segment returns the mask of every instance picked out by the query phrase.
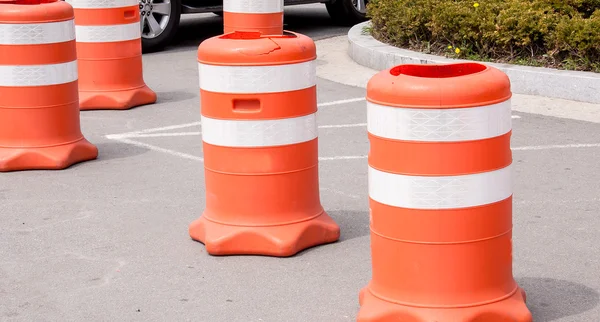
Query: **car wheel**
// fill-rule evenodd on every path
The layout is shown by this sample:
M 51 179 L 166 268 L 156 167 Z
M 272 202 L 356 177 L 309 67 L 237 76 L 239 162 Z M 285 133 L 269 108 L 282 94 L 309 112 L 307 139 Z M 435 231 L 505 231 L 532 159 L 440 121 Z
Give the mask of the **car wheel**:
M 181 0 L 139 0 L 140 16 L 140 23 L 143 52 L 155 51 L 163 48 L 170 43 L 176 33 L 179 24 L 181 12 Z
M 334 2 L 326 4 L 327 11 L 331 17 L 337 24 L 346 25 L 354 25 L 361 22 L 367 20 L 366 13 L 366 6 L 369 0 L 335 0 Z

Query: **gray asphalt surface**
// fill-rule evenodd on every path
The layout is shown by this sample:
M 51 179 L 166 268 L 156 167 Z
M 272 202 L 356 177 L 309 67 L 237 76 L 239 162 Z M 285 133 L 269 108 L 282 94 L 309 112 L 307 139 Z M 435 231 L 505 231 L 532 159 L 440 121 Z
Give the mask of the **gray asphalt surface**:
M 130 138 L 132 142 L 107 139 L 107 135 L 200 122 L 196 58 L 197 45 L 219 22 L 190 21 L 178 43 L 163 52 L 144 55 L 146 83 L 160 95 L 157 104 L 121 111 L 85 111 L 81 115 L 83 132 L 100 150 L 99 158 L 61 171 L 31 171 L 0 174 L 0 321 L 193 321 L 222 322 L 235 321 L 354 321 L 358 307 L 358 291 L 370 280 L 370 249 L 368 231 L 367 159 L 338 159 L 343 156 L 365 156 L 369 150 L 365 126 L 356 125 L 367 121 L 364 102 L 323 106 L 319 113 L 320 137 L 320 156 L 328 159 L 320 162 L 321 198 L 326 210 L 342 228 L 340 242 L 310 249 L 286 259 L 254 256 L 213 257 L 206 253 L 202 244 L 192 241 L 187 234 L 188 224 L 204 210 L 203 164 L 198 160 L 202 155 L 201 137 L 190 132 L 200 131 L 198 125 L 152 131 L 159 136 Z M 600 144 L 600 124 L 514 112 L 513 139 L 515 172 L 514 195 L 514 275 L 526 292 L 535 321 L 600 322 L 600 225 L 599 146 L 579 146 L 575 144 Z M 318 79 L 319 103 L 364 97 L 366 90 Z M 338 34 L 340 28 L 311 25 L 325 15 L 323 9 L 312 9 L 316 18 L 305 23 L 306 34 L 317 37 Z M 353 127 L 329 127 L 345 124 Z

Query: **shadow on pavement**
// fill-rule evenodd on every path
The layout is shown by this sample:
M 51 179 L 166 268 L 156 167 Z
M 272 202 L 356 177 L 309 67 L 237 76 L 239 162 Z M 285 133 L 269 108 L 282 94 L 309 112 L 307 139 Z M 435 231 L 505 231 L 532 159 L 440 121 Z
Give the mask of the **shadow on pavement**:
M 557 320 L 566 317 L 577 315 L 594 308 L 600 303 L 600 294 L 595 290 L 585 285 L 563 280 L 548 278 L 525 277 L 521 278 L 517 278 L 517 282 L 527 292 L 527 305 L 533 315 L 535 322 L 548 322 Z

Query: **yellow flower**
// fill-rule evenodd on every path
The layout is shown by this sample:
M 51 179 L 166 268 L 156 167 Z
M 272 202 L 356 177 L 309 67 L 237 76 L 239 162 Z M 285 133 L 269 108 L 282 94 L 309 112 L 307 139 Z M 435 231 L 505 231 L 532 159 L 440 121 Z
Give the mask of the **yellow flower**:
M 476 8 L 479 7 L 479 3 L 475 2 L 477 3 L 475 3 L 472 5 Z
M 450 45 L 446 48 L 451 49 L 454 47 L 451 45 Z
M 456 54 L 459 54 L 460 53 L 460 49 L 458 48 L 456 48 L 455 51 Z

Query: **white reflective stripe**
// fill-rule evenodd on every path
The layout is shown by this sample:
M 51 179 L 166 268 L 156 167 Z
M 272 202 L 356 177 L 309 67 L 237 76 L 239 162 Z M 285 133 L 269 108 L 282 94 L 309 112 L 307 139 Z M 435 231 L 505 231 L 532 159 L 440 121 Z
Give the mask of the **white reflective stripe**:
M 284 92 L 305 89 L 316 85 L 316 62 L 314 61 L 292 64 L 268 66 L 218 66 L 199 63 L 199 71 L 200 89 L 208 91 L 222 93 L 236 93 L 240 94 L 251 93 L 265 93 Z
M 136 21 L 136 23 L 116 25 L 98 26 L 84 26 L 76 25 L 76 41 L 79 42 L 95 43 L 114 42 L 133 40 L 141 38 L 140 23 Z
M 68 21 L 28 24 L 22 24 L 18 23 L 12 24 L 0 24 L 0 45 L 19 45 L 42 44 L 60 43 L 75 40 L 75 29 L 73 20 L 69 20 Z
M 95 9 L 108 8 L 117 8 L 133 6 L 139 7 L 139 0 L 64 0 L 68 3 L 75 9 L 92 9 L 97 8 Z
M 295 144 L 309 141 L 317 138 L 317 126 L 315 113 L 305 116 L 285 119 L 271 120 L 227 120 L 215 119 L 201 116 L 202 130 L 202 138 L 204 142 L 214 145 L 232 147 L 263 147 Z
M 20 65 L 16 66 L 4 65 L 0 65 L 0 86 L 40 86 L 62 84 L 69 83 L 77 80 L 78 76 L 77 61 L 73 61 L 68 63 L 41 65 Z
M 476 174 L 455 176 L 431 177 L 399 175 L 380 171 L 369 166 L 368 174 L 369 196 L 376 201 L 389 206 L 416 209 L 449 209 L 471 207 L 489 204 L 503 200 L 511 196 L 512 192 L 512 177 L 511 166 L 498 170 Z
M 246 13 L 276 13 L 283 12 L 284 8 L 284 0 L 224 0 L 223 5 L 223 12 Z
M 374 135 L 390 139 L 413 141 L 444 142 L 477 140 L 495 137 L 508 133 L 512 129 L 511 112 L 511 102 L 509 100 L 498 104 L 469 108 L 439 109 L 422 109 L 389 107 L 367 102 L 367 131 Z

